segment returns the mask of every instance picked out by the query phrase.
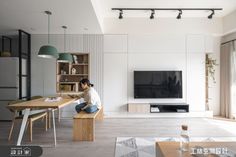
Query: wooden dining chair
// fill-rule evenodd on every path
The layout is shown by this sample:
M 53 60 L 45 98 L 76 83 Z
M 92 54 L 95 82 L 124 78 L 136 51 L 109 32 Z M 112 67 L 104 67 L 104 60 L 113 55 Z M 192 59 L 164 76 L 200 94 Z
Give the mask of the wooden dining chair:
M 39 119 L 44 119 L 45 117 L 45 130 L 47 131 L 48 126 L 47 122 L 48 122 L 47 118 L 48 116 L 46 111 L 44 112 L 42 112 L 29 115 L 27 123 L 27 126 L 29 126 L 29 138 L 30 142 L 32 142 L 33 126 L 33 122 Z M 11 127 L 8 138 L 9 142 L 11 140 L 12 134 L 16 120 L 21 120 L 23 119 L 23 115 L 19 115 L 20 110 L 14 110 L 10 109 L 11 112 L 14 112 L 14 116 L 13 118 Z M 14 100 L 16 101 L 12 101 L 7 104 L 9 105 L 15 104 L 27 101 L 25 100 Z M 43 98 L 40 96 L 34 96 L 36 97 L 32 97 L 31 100 L 37 99 L 39 98 Z

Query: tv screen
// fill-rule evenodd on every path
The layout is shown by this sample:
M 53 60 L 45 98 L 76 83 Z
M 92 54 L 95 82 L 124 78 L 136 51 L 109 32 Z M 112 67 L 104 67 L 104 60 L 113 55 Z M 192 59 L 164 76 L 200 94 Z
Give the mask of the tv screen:
M 182 98 L 182 71 L 134 71 L 134 98 Z

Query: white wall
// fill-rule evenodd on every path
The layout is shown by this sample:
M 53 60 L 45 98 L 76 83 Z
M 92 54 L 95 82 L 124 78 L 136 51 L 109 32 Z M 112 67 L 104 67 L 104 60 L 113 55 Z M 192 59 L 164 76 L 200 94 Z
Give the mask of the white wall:
M 186 102 L 186 90 L 183 90 L 183 99 L 178 100 L 168 99 L 134 99 L 133 90 L 133 71 L 136 70 L 179 70 L 183 71 L 183 82 L 185 82 L 186 78 L 186 69 L 185 46 L 185 36 L 181 36 L 181 35 L 169 37 L 165 35 L 129 35 L 128 58 L 128 101 L 131 102 L 174 102 L 178 101 L 179 102 Z M 183 87 L 185 89 L 187 84 L 183 83 Z
M 221 19 L 209 20 L 196 18 L 196 22 L 194 19 L 181 19 L 180 21 L 171 19 L 158 19 L 153 21 L 148 19 L 138 19 L 132 18 L 121 20 L 111 19 L 105 19 L 105 33 L 107 33 L 104 37 L 104 103 L 110 106 L 104 110 L 108 112 L 123 112 L 127 111 L 126 106 L 128 102 L 185 102 L 190 104 L 190 111 L 205 111 L 205 53 L 211 53 L 217 60 L 219 56 L 220 39 L 217 35 L 222 33 L 222 23 Z M 133 99 L 133 70 L 183 70 L 183 99 Z M 214 114 L 218 116 L 219 110 L 219 68 L 217 67 L 216 76 L 217 82 L 210 91 L 210 92 L 213 97 L 212 101 Z
M 219 56 L 219 46 L 220 38 L 214 35 L 220 34 L 222 27 L 220 19 L 209 20 L 196 18 L 196 21 L 189 19 L 176 20 L 160 19 L 152 21 L 144 19 L 134 19 L 122 21 L 106 19 L 104 24 L 106 27 L 105 31 L 110 34 L 102 35 L 68 35 L 67 40 L 67 48 L 69 52 L 89 52 L 91 56 L 91 81 L 95 83 L 96 87 L 103 99 L 104 108 L 106 112 L 122 112 L 127 111 L 127 103 L 138 101 L 133 98 L 133 70 L 183 70 L 183 99 L 172 99 L 171 102 L 185 102 L 190 103 L 190 111 L 200 111 L 204 110 L 205 104 L 205 95 L 204 60 L 205 52 L 212 52 L 217 60 Z M 46 35 L 32 35 L 32 95 L 54 95 L 56 91 L 56 61 L 46 59 L 38 58 L 37 55 L 40 46 L 46 44 L 47 40 Z M 213 97 L 212 101 L 213 105 L 214 114 L 218 115 L 219 103 L 219 81 L 214 86 L 211 91 Z M 63 35 L 51 35 L 52 44 L 56 46 L 61 52 L 63 49 Z M 141 99 L 138 102 L 170 102 L 168 99 Z M 65 115 L 71 114 L 73 109 L 65 110 Z M 218 67 L 216 79 L 219 80 L 219 71 Z
M 105 18 L 104 21 L 104 34 L 162 34 L 169 35 L 178 34 L 182 35 L 189 34 L 203 34 L 216 35 L 220 35 L 224 32 L 222 32 L 223 27 L 222 22 L 222 18 L 214 18 L 210 20 L 206 18 L 184 18 L 180 20 L 178 20 L 174 18 L 157 18 L 153 20 L 151 20 L 148 18 L 125 18 L 121 20 L 120 20 L 116 18 Z
M 128 85 L 127 78 L 128 72 L 127 74 L 128 68 L 127 70 L 128 63 L 127 44 L 128 38 L 127 40 L 127 35 L 105 35 L 104 38 L 104 107 L 104 111 L 114 111 L 118 112 L 127 110 L 126 103 L 127 105 L 128 97 L 127 93 Z
M 231 33 L 222 37 L 221 39 L 221 43 L 222 43 L 232 40 L 236 39 L 236 32 L 232 33 Z
M 236 17 L 236 9 L 235 11 L 228 15 L 224 17 L 223 18 L 223 34 L 228 34 L 236 31 L 236 19 L 235 21 Z
M 214 115 L 219 115 L 220 113 L 220 51 L 221 37 L 215 37 L 211 40 L 213 41 L 212 46 L 213 50 L 209 49 L 205 51 L 212 54 L 209 55 L 214 59 L 216 59 L 218 65 L 216 67 L 215 78 L 216 83 L 215 84 L 211 77 L 210 79 L 209 77 L 209 87 L 211 87 L 207 90 L 209 90 L 209 98 L 212 98 L 208 100 L 211 107 L 214 112 Z

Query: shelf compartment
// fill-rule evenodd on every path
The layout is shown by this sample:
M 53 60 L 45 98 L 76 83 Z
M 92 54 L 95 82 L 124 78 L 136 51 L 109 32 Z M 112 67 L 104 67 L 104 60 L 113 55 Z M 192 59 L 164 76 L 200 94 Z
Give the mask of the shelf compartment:
M 59 93 L 60 92 L 76 92 L 76 84 L 70 83 L 71 84 L 67 83 L 69 84 L 58 84 Z
M 85 66 L 89 64 L 85 63 L 87 64 L 81 64 L 83 63 L 78 64 L 72 63 L 72 65 L 77 66 Z
M 79 66 L 77 65 L 72 65 L 71 72 L 71 74 L 73 74 L 72 69 L 74 68 L 76 72 L 74 73 L 77 74 L 88 74 L 88 65 Z
M 83 90 L 79 88 L 79 81 L 85 78 L 89 79 L 89 69 L 90 65 L 89 60 L 89 54 L 87 53 L 70 53 L 73 57 L 73 62 L 71 63 L 63 63 L 57 62 L 57 72 L 56 76 L 57 86 L 57 92 L 61 94 L 66 93 L 77 93 Z
M 79 81 L 85 78 L 88 78 L 88 75 L 61 75 L 59 81 L 60 82 L 81 82 Z
M 62 63 L 58 62 L 57 65 L 58 68 L 57 73 L 60 74 L 69 74 L 69 63 Z

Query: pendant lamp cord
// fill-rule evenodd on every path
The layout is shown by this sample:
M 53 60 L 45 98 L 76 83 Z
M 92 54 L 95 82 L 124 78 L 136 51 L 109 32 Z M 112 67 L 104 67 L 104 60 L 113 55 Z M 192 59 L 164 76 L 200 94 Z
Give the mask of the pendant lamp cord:
M 48 13 L 48 44 L 50 44 L 50 39 L 49 35 L 50 31 L 50 15 Z
M 64 54 L 66 51 L 66 28 L 64 28 Z

